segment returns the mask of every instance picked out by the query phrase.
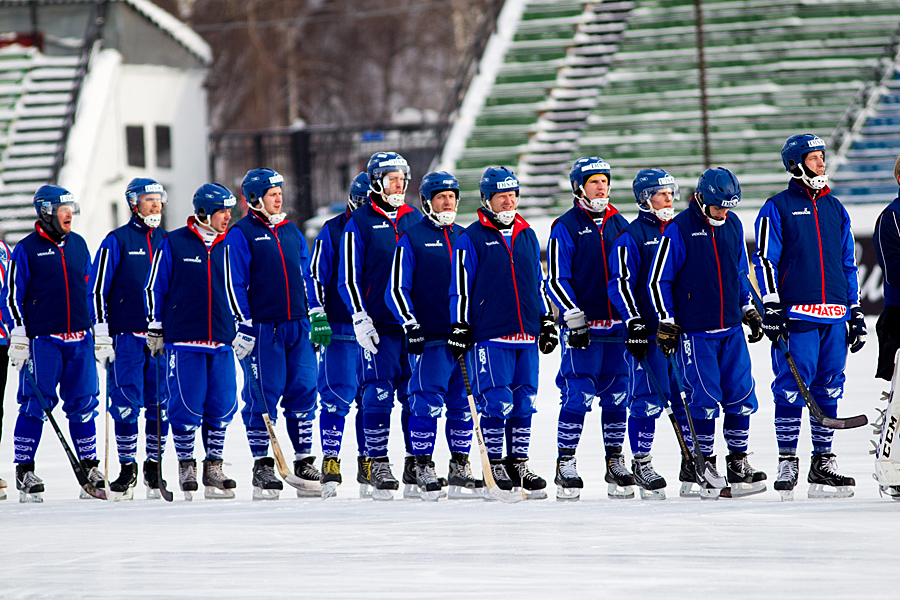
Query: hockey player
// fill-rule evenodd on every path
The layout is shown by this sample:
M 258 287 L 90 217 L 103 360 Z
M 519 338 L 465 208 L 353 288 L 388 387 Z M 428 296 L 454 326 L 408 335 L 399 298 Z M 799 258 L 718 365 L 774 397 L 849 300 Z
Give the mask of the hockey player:
M 321 492 L 320 473 L 315 467 L 312 453 L 312 432 L 316 400 L 316 357 L 310 337 L 310 322 L 307 312 L 304 277 L 308 267 L 309 255 L 305 237 L 281 210 L 283 202 L 283 177 L 271 169 L 259 168 L 248 171 L 240 187 L 249 207 L 248 214 L 233 226 L 225 238 L 226 290 L 232 313 L 240 325 L 234 341 L 234 349 L 244 371 L 243 407 L 242 414 L 252 455 L 255 460 L 252 479 L 254 499 L 277 499 L 283 486 L 275 475 L 273 458 L 268 457 L 269 437 L 263 415 L 268 414 L 274 423 L 280 399 L 295 456 L 293 473 L 299 478 L 297 496 L 319 496 Z
M 488 167 L 479 181 L 482 207 L 478 209 L 478 220 L 463 231 L 454 245 L 450 291 L 450 316 L 454 320 L 448 344 L 455 359 L 466 356 L 466 365 L 481 418 L 480 422 L 494 480 L 501 490 L 522 488 L 530 499 L 546 498 L 546 481 L 531 470 L 528 464 L 532 417 L 534 413 L 538 382 L 538 349 L 545 354 L 550 354 L 559 343 L 551 308 L 543 290 L 543 276 L 537 237 L 526 221 L 516 213 L 519 199 L 519 183 L 514 173 L 506 167 Z M 505 434 L 507 457 L 502 459 Z
M 97 467 L 95 418 L 97 414 L 99 387 L 88 303 L 87 279 L 90 273 L 90 255 L 84 239 L 72 230 L 74 215 L 79 214 L 79 207 L 70 191 L 55 185 L 43 185 L 36 191 L 33 202 L 38 216 L 34 231 L 18 243 L 12 255 L 3 291 L 2 316 L 10 331 L 8 354 L 11 363 L 21 372 L 23 365 L 33 373 L 41 394 L 51 410 L 62 400 L 76 453 L 94 488 L 104 488 L 103 476 Z M 41 436 L 45 414 L 41 402 L 24 374 L 20 373 L 18 394 L 19 412 L 14 432 L 16 486 L 20 493 L 20 502 L 41 502 L 45 484 L 35 473 L 34 459 Z
M 188 218 L 187 225 L 168 233 L 156 251 L 145 287 L 145 305 L 149 324 L 147 344 L 153 357 L 164 351 L 167 362 L 167 383 L 168 414 L 179 465 L 179 483 L 187 501 L 198 488 L 194 454 L 195 431 L 202 426 L 202 439 L 206 454 L 202 477 L 206 498 L 234 498 L 235 481 L 225 476 L 222 469 L 225 432 L 237 408 L 236 376 L 232 346 L 235 335 L 235 321 L 229 309 L 225 286 L 225 234 L 236 200 L 228 189 L 217 183 L 207 183 L 198 188 L 193 197 L 194 215 Z
M 167 194 L 162 185 L 150 178 L 135 178 L 127 186 L 125 196 L 132 213 L 128 223 L 110 232 L 101 244 L 94 261 L 88 286 L 91 291 L 91 315 L 94 325 L 96 360 L 110 371 L 108 379 L 110 403 L 120 467 L 119 477 L 109 484 L 117 499 L 132 500 L 137 478 L 138 418 L 143 407 L 145 420 L 146 459 L 143 465 L 143 476 L 149 498 L 159 498 L 157 428 L 157 399 L 161 397 L 156 387 L 160 369 L 166 369 L 162 357 L 151 357 L 146 345 L 147 322 L 143 304 L 143 290 L 154 254 L 166 233 L 160 226 L 163 208 L 167 201 Z M 169 425 L 164 417 L 159 424 L 163 437 L 159 446 L 164 447 Z
M 400 235 L 408 228 L 421 220 L 421 212 L 405 203 L 405 195 L 410 177 L 408 164 L 401 155 L 391 152 L 380 152 L 372 155 L 366 170 L 370 181 L 370 201 L 354 211 L 345 226 L 341 240 L 338 290 L 352 318 L 355 336 L 359 345 L 359 373 L 364 414 L 363 421 L 369 465 L 369 481 L 374 489 L 372 495 L 375 500 L 390 500 L 400 485 L 391 472 L 387 451 L 391 412 L 396 392 L 401 404 L 404 439 L 408 457 L 412 457 L 408 429 L 409 412 L 406 385 L 409 378 L 409 366 L 405 358 L 405 340 L 402 327 L 385 303 L 384 294 L 389 282 L 392 256 Z
M 472 475 L 468 457 L 471 443 L 472 420 L 460 366 L 446 345 L 450 332 L 450 316 L 445 294 L 450 285 L 452 248 L 462 229 L 454 224 L 459 193 L 459 183 L 449 172 L 430 172 L 423 177 L 419 192 L 425 218 L 402 233 L 394 254 L 390 286 L 385 293 L 385 302 L 404 327 L 408 357 L 412 374 L 409 382 L 410 436 L 415 462 L 416 484 L 422 500 L 438 501 L 441 489 L 432 458 L 437 430 L 437 420 L 442 408 L 446 407 L 446 435 L 451 454 L 448 477 L 450 498 L 467 498 L 482 497 L 484 483 Z
M 804 403 L 786 359 L 776 343 L 779 338 L 786 343 L 802 379 L 825 414 L 834 418 L 845 380 L 844 370 L 848 347 L 853 353 L 861 349 L 867 339 L 864 315 L 859 303 L 855 245 L 848 213 L 838 199 L 831 195 L 825 172 L 825 142 L 813 134 L 799 134 L 787 139 L 781 151 L 784 166 L 792 178 L 787 189 L 767 200 L 756 218 L 757 251 L 753 255 L 757 281 L 765 307 L 764 331 L 772 342 L 772 360 L 775 377 L 772 386 L 775 403 L 775 427 L 779 450 L 778 475 L 774 486 L 785 500 L 792 499 L 798 476 L 799 462 L 796 453 Z M 855 479 L 839 474 L 832 448 L 833 431 L 809 417 L 813 447 L 808 480 L 810 498 L 851 497 Z
M 758 408 L 747 345 L 743 338 L 742 321 L 751 327 L 750 342 L 762 339 L 760 316 L 751 303 L 748 281 L 743 274 L 749 269 L 742 224 L 735 214 L 729 212 L 741 199 L 740 184 L 732 172 L 721 167 L 704 171 L 697 184 L 697 190 L 687 209 L 678 214 L 666 228 L 650 268 L 649 293 L 659 321 L 655 343 L 667 357 L 676 353 L 696 432 L 694 443 L 706 460 L 708 471 L 718 486 L 725 487 L 725 482 L 718 475 L 714 453 L 715 419 L 724 411 L 723 432 L 729 453 L 726 459 L 727 477 L 733 497 L 764 492 L 766 475 L 752 468 L 747 459 L 750 417 Z M 720 490 L 713 486 L 701 490 L 701 497 L 717 498 Z
M 5 390 L 8 366 L 8 351 L 9 335 L 4 323 L 0 319 L 0 390 Z M 4 241 L 0 240 L 0 281 L 5 282 L 12 251 Z M 7 482 L 0 477 L 0 500 L 6 499 L 7 495 Z M 0 438 L 2 438 L 3 403 L 0 399 Z
M 555 480 L 558 500 L 578 500 L 583 483 L 576 470 L 575 452 L 580 439 L 586 415 L 595 397 L 601 410 L 601 422 L 606 458 L 606 480 L 609 498 L 633 498 L 634 477 L 627 470 L 622 452 L 626 429 L 626 367 L 621 339 L 622 322 L 606 291 L 611 277 L 608 262 L 614 241 L 628 223 L 615 207 L 609 204 L 610 167 L 601 157 L 584 157 L 575 161 L 569 176 L 575 205 L 553 223 L 548 246 L 548 273 L 546 284 L 549 295 L 559 308 L 564 344 L 556 382 L 560 391 L 561 403 L 558 424 L 558 454 Z
M 312 324 L 312 342 L 320 346 L 317 388 L 320 398 L 320 436 L 323 454 L 322 471 L 322 499 L 335 496 L 337 487 L 342 481 L 339 456 L 343 437 L 345 418 L 353 401 L 357 403 L 356 422 L 358 481 L 364 489 L 368 488 L 367 463 L 357 371 L 358 349 L 351 316 L 338 293 L 338 269 L 340 238 L 352 212 L 368 201 L 370 184 L 367 173 L 361 172 L 351 181 L 347 208 L 344 212 L 328 220 L 315 240 L 306 280 L 310 319 Z
M 893 386 L 896 376 L 895 356 L 900 346 L 900 194 L 882 212 L 876 221 L 873 238 L 878 262 L 883 274 L 883 287 L 884 307 L 876 325 L 879 347 L 879 352 L 876 377 L 892 382 L 892 389 L 888 395 L 889 403 L 882 421 L 882 430 L 876 455 L 876 475 L 882 491 L 896 500 L 900 500 L 900 485 L 895 484 L 900 478 L 900 460 L 889 452 L 896 440 L 898 414 L 900 410 L 900 400 L 896 399 L 897 391 Z M 898 157 L 893 170 L 895 180 L 900 184 L 900 157 Z
M 624 335 L 629 378 L 628 390 L 629 404 L 628 435 L 633 456 L 632 468 L 643 499 L 665 499 L 666 480 L 652 467 L 650 453 L 655 435 L 656 421 L 667 407 L 650 378 L 650 370 L 680 425 L 685 440 L 690 439 L 684 409 L 669 362 L 656 345 L 655 338 L 658 322 L 647 289 L 650 266 L 665 229 L 675 215 L 674 203 L 680 200 L 679 188 L 673 177 L 663 169 L 652 168 L 639 170 L 631 186 L 639 209 L 638 216 L 615 241 L 609 260 L 611 273 L 608 289 L 609 297 L 625 323 Z M 686 456 L 682 456 L 681 480 L 683 496 L 690 496 L 693 483 L 696 479 L 693 462 Z

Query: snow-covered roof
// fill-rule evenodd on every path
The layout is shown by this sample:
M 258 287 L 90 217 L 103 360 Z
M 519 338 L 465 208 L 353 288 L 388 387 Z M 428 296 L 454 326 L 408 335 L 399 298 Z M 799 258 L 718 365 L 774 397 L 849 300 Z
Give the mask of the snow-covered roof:
M 149 0 L 118 0 L 125 2 L 147 18 L 161 29 L 170 35 L 179 43 L 195 55 L 206 64 L 212 64 L 212 52 L 210 47 L 201 36 L 194 31 L 187 25 Z

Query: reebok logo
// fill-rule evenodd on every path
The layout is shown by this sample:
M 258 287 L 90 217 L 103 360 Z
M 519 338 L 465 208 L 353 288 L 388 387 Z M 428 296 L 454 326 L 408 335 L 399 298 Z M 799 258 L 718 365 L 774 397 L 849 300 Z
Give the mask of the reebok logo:
M 791 214 L 797 216 L 802 215 L 809 215 L 813 214 L 809 211 L 808 207 L 806 207 L 801 211 L 795 211 Z
M 183 261 L 186 262 L 198 263 L 202 263 L 201 258 L 200 260 L 199 256 L 195 256 L 194 258 L 184 258 Z

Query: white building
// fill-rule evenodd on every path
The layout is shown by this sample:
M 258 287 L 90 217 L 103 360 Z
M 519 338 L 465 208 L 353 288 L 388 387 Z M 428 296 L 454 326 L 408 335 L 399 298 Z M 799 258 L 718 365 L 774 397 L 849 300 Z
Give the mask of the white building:
M 94 251 L 108 231 L 128 220 L 130 212 L 124 199 L 125 186 L 133 177 L 151 177 L 163 183 L 170 197 L 163 224 L 168 228 L 182 226 L 191 211 L 192 192 L 207 179 L 207 95 L 203 85 L 212 54 L 208 45 L 186 25 L 147 0 L 112 0 L 104 3 L 87 0 L 38 0 L 34 2 L 0 0 L 0 201 L 0 228 L 11 243 L 30 232 L 35 218 L 30 199 L 39 185 L 54 181 L 73 192 L 83 211 L 75 226 Z

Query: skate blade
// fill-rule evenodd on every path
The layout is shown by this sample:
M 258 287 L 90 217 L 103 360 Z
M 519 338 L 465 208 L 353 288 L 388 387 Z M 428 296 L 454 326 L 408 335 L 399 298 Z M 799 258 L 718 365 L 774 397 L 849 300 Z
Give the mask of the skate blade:
M 146 490 L 146 499 L 150 500 L 157 499 L 161 499 L 161 493 L 159 488 L 149 488 L 149 486 Z
M 767 491 L 767 485 L 762 481 L 749 483 L 738 482 L 730 484 L 730 488 L 723 489 L 720 496 L 725 497 L 724 492 L 727 491 L 731 494 L 727 497 L 736 498 L 740 498 L 758 494 Z
M 666 498 L 665 489 L 647 490 L 640 487 L 640 496 L 641 500 L 647 500 L 656 501 L 665 500 Z
M 359 489 L 359 497 L 362 499 L 367 499 L 372 498 L 372 493 L 373 489 L 369 484 L 361 483 Z
M 701 488 L 699 494 L 700 499 L 706 501 L 706 500 L 715 501 L 719 500 L 721 489 L 717 488 Z
M 235 494 L 234 489 L 223 489 L 213 486 L 205 486 L 204 493 L 204 499 L 231 499 L 235 498 Z
M 185 501 L 190 502 L 192 501 L 193 497 L 193 492 L 191 491 L 183 491 L 184 499 Z
M 525 500 L 538 500 L 547 499 L 548 495 L 546 489 L 537 490 L 533 490 L 529 491 L 519 487 L 514 487 L 513 491 L 523 495 Z
M 122 492 L 113 492 L 112 500 L 115 502 L 128 501 L 133 501 L 134 489 L 130 487 L 126 491 Z
M 440 491 L 420 491 L 420 496 L 419 496 L 422 501 L 431 502 L 437 502 L 440 497 Z
M 20 503 L 43 503 L 42 492 L 32 493 L 28 493 L 20 491 L 19 500 Z
M 378 501 L 391 501 L 394 499 L 393 490 L 377 489 L 373 489 L 371 495 L 372 499 Z
M 679 492 L 679 496 L 683 498 L 699 498 L 700 494 L 699 487 L 694 487 L 697 485 L 693 482 L 682 482 Z
M 609 499 L 619 500 L 622 499 L 633 499 L 635 496 L 633 486 L 619 486 L 614 483 L 608 483 L 608 495 Z
M 844 498 L 848 498 L 853 497 L 854 492 L 851 486 L 826 486 L 822 484 L 810 484 L 808 494 L 808 498 L 813 499 Z
M 485 496 L 485 488 L 469 488 L 460 486 L 450 485 L 448 488 L 447 498 L 452 500 L 483 499 Z
M 335 481 L 327 482 L 322 485 L 321 498 L 324 500 L 333 497 L 337 496 L 337 488 L 339 483 Z
M 776 490 L 779 492 L 782 502 L 790 502 L 794 500 L 794 489 L 788 490 Z
M 257 501 L 273 501 L 279 499 L 281 490 L 277 489 L 265 489 L 254 486 L 253 489 L 252 500 Z
M 557 501 L 579 501 L 580 499 L 581 488 L 567 488 L 558 485 L 557 490 L 556 497 Z
M 403 499 L 420 499 L 420 494 L 419 487 L 415 484 L 404 484 L 404 487 L 402 495 Z
M 104 500 L 108 499 L 107 498 L 105 490 L 97 488 L 90 484 L 85 484 L 82 488 L 79 494 L 79 499 L 89 499 L 94 498 Z
M 299 491 L 311 492 L 302 496 L 298 493 L 298 497 L 318 496 L 321 494 L 322 486 L 321 482 L 317 480 L 306 480 L 292 474 L 284 478 L 285 482 Z
M 875 473 L 876 479 L 881 486 L 887 487 L 900 485 L 900 464 L 894 462 L 890 460 L 875 460 Z

